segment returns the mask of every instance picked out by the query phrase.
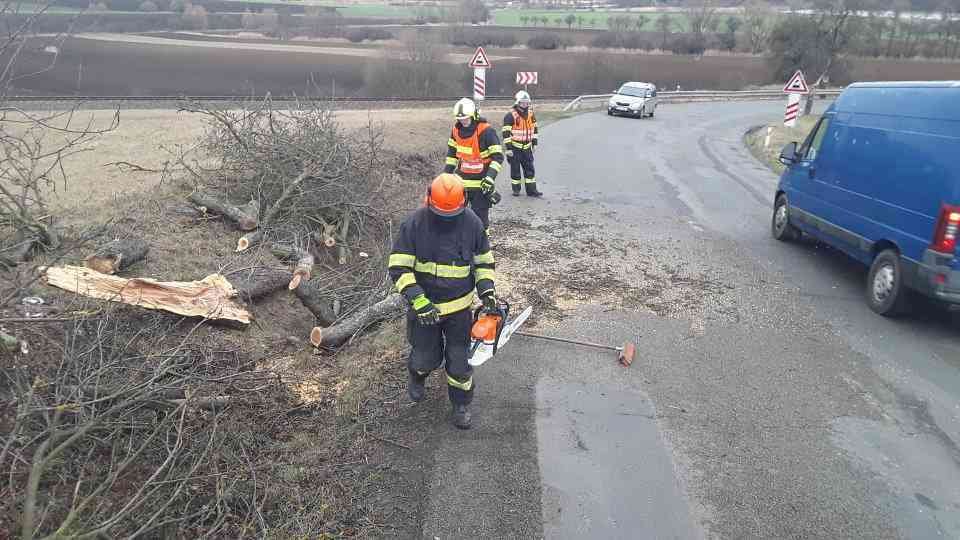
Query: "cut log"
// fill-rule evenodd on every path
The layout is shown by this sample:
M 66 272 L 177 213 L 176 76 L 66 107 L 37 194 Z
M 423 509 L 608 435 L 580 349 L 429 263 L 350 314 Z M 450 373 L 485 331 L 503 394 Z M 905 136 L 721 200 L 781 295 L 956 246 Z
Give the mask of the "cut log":
M 145 258 L 149 251 L 149 246 L 143 240 L 137 239 L 113 240 L 97 249 L 95 253 L 87 257 L 84 262 L 86 267 L 104 274 L 114 274 Z
M 245 270 L 234 275 L 232 282 L 240 299 L 248 303 L 282 289 L 286 287 L 292 278 L 291 273 L 287 270 L 265 267 L 258 267 L 249 270 Z
M 293 272 L 293 275 L 288 285 L 288 290 L 294 290 L 298 288 L 301 283 L 309 280 L 314 264 L 314 256 L 307 250 L 292 246 L 281 244 L 272 244 L 271 249 L 272 253 L 279 259 L 286 262 L 296 262 L 296 266 Z
M 156 310 L 161 310 L 189 317 L 201 317 L 213 320 L 233 322 L 248 325 L 252 318 L 251 314 L 233 299 L 239 295 L 232 284 L 220 274 L 212 274 L 199 281 L 187 282 L 160 282 L 152 279 L 140 278 L 127 279 L 100 273 L 83 267 L 66 266 L 62 267 L 44 267 L 39 270 L 46 284 L 85 296 Z
M 258 226 L 259 203 L 252 201 L 243 207 L 233 205 L 228 202 L 220 200 L 211 195 L 197 191 L 195 191 L 187 197 L 191 202 L 199 207 L 203 208 L 225 217 L 236 224 L 240 230 L 247 231 L 255 230 Z
M 343 344 L 365 328 L 375 323 L 394 318 L 402 314 L 407 307 L 408 303 L 401 295 L 393 293 L 389 295 L 383 300 L 357 312 L 335 325 L 327 328 L 315 327 L 311 330 L 310 339 L 314 347 L 336 347 Z
M 262 241 L 264 235 L 262 230 L 258 230 L 256 231 L 250 232 L 242 236 L 238 241 L 236 252 L 243 252 Z
M 323 296 L 315 284 L 308 282 L 302 282 L 298 288 L 294 289 L 294 293 L 307 309 L 311 311 L 317 319 L 317 323 L 323 327 L 329 327 L 336 321 L 336 314 L 333 306 L 333 302 L 329 301 L 328 297 Z

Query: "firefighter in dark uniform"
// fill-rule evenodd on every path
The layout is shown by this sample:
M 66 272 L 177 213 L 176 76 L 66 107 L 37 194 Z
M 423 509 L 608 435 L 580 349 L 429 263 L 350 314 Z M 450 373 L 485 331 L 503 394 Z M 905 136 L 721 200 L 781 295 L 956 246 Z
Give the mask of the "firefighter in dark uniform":
M 472 368 L 468 363 L 471 330 L 474 320 L 472 310 L 475 292 L 481 299 L 485 312 L 496 310 L 494 260 L 482 222 L 474 212 L 466 208 L 466 199 L 462 180 L 456 175 L 444 173 L 433 180 L 427 194 L 426 205 L 410 215 L 402 225 L 389 260 L 389 273 L 398 291 L 411 303 L 407 318 L 407 335 L 412 348 L 408 361 L 409 380 L 408 391 L 411 401 L 418 402 L 425 398 L 425 377 L 445 363 L 449 398 L 453 406 L 453 423 L 457 428 L 468 429 L 472 423 L 469 408 L 475 389 L 472 376 Z
M 525 91 L 516 92 L 514 106 L 504 118 L 502 130 L 504 151 L 510 165 L 511 185 L 513 196 L 519 196 L 524 185 L 527 196 L 540 197 L 544 194 L 537 190 L 534 163 L 534 150 L 538 142 L 538 129 L 536 117 L 530 107 L 531 100 L 529 94 Z
M 500 200 L 500 195 L 495 190 L 495 180 L 502 167 L 503 153 L 499 138 L 495 129 L 484 118 L 480 117 L 475 103 L 467 97 L 458 101 L 454 107 L 454 115 L 457 121 L 452 130 L 449 140 L 444 173 L 455 173 L 462 178 L 470 206 L 481 220 L 485 229 L 489 229 L 489 208 Z

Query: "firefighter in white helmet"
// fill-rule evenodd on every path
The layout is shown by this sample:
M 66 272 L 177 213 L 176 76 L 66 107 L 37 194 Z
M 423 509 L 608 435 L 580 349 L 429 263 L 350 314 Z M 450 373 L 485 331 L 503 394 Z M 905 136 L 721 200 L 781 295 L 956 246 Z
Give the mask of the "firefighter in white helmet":
M 527 92 L 521 90 L 516 93 L 514 106 L 504 117 L 502 131 L 505 154 L 510 165 L 512 195 L 519 196 L 523 186 L 527 196 L 538 197 L 544 195 L 537 189 L 534 162 L 534 150 L 538 142 L 538 126 L 534 112 L 530 109 L 531 99 Z
M 464 97 L 455 103 L 453 113 L 456 120 L 449 139 L 444 173 L 457 173 L 463 180 L 466 195 L 472 209 L 480 218 L 485 228 L 489 230 L 489 209 L 501 199 L 495 188 L 495 180 L 502 167 L 503 151 L 495 129 L 481 116 L 474 101 Z

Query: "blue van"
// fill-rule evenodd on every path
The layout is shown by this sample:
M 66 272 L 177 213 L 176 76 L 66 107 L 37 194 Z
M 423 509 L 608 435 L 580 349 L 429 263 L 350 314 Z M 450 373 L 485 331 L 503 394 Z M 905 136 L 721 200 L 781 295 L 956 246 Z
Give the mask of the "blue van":
M 905 82 L 901 83 L 860 83 L 849 86 L 825 113 L 801 146 L 792 142 L 783 149 L 779 160 L 787 166 L 780 180 L 774 203 L 772 234 L 777 240 L 797 240 L 803 233 L 831 245 L 870 267 L 866 287 L 866 301 L 875 312 L 891 317 L 906 311 L 911 290 L 957 307 L 960 303 L 960 259 L 956 250 L 960 228 L 960 82 Z

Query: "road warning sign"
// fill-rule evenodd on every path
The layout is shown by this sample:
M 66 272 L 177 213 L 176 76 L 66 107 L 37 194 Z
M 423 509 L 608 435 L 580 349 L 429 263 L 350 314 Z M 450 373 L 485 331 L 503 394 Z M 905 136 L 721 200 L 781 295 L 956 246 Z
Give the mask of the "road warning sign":
M 492 65 L 489 60 L 483 48 L 484 47 L 478 47 L 475 52 L 471 60 L 468 65 L 476 69 L 488 69 L 492 67 Z
M 809 94 L 809 88 L 802 72 L 799 69 L 788 82 L 783 89 L 783 92 L 789 94 Z

